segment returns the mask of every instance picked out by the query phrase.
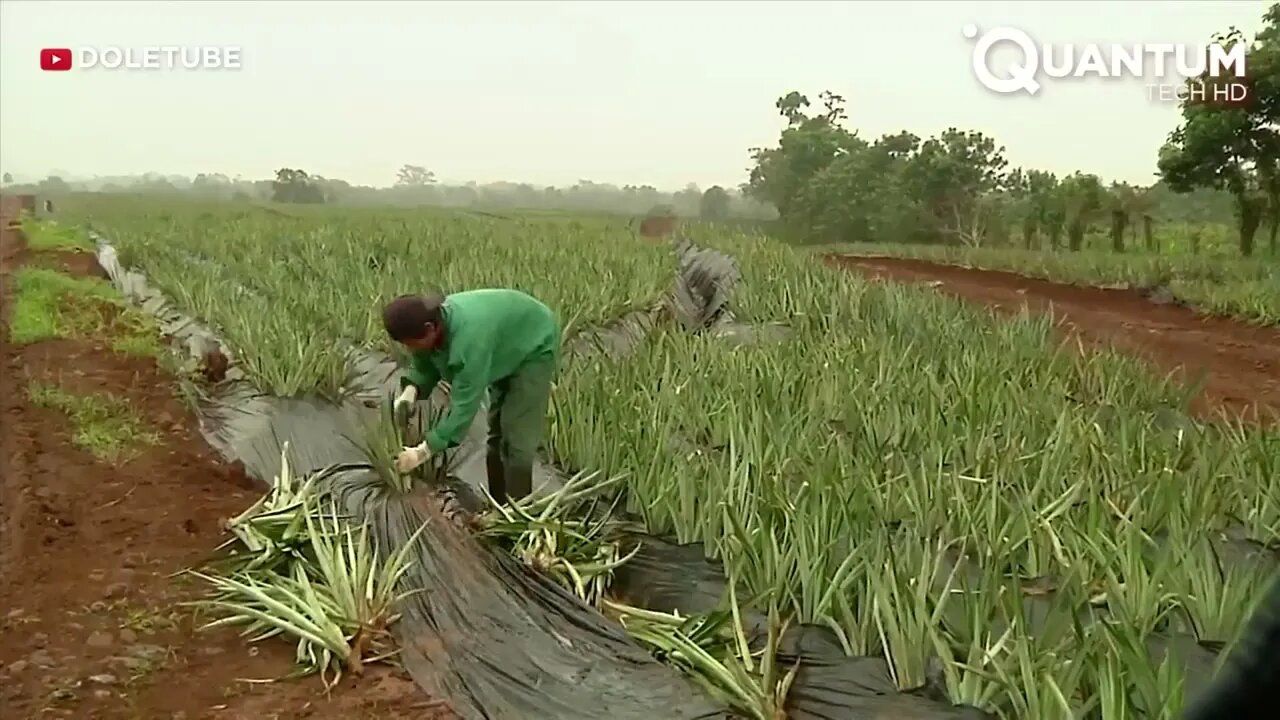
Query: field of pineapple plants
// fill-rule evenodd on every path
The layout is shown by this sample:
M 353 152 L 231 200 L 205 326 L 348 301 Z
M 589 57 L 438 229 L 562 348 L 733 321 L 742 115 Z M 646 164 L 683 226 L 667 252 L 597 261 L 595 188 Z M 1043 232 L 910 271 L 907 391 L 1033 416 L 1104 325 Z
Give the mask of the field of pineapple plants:
M 1187 412 L 1192 392 L 1120 353 L 1057 351 L 1052 320 L 1031 313 L 999 318 L 925 288 L 872 282 L 766 238 L 706 225 L 685 228 L 689 240 L 735 257 L 742 276 L 729 301 L 737 322 L 788 327 L 768 342 L 740 344 L 659 321 L 628 354 L 567 358 L 556 382 L 546 459 L 578 479 L 558 495 L 487 512 L 482 533 L 555 578 L 584 602 L 623 624 L 633 639 L 698 682 L 716 702 L 750 718 L 824 717 L 800 707 L 808 669 L 785 649 L 786 628 L 816 626 L 849 658 L 882 658 L 886 682 L 930 705 L 914 717 L 947 717 L 946 705 L 970 706 L 998 718 L 1174 718 L 1229 650 L 1275 571 L 1280 538 L 1280 431 L 1275 426 L 1194 419 Z M 232 351 L 234 364 L 263 394 L 345 399 L 350 347 L 391 354 L 377 316 L 382 302 L 400 293 L 502 286 L 528 291 L 561 316 L 566 340 L 660 302 L 671 287 L 676 267 L 670 242 L 638 238 L 625 222 L 604 218 L 500 217 L 428 210 L 294 209 L 86 195 L 59 206 L 62 226 L 90 226 L 180 308 L 213 329 Z M 696 548 L 728 581 L 716 607 L 647 607 L 608 583 L 627 574 L 628 540 L 566 511 L 613 492 L 631 529 Z M 1176 285 L 1175 292 L 1258 321 L 1280 316 L 1275 271 L 1199 260 L 1188 273 L 1237 283 Z M 299 642 L 299 662 L 321 670 L 354 639 L 322 623 L 285 622 L 244 599 L 231 619 L 252 617 Z M 1041 259 L 1014 260 L 1008 270 L 1061 265 L 1068 279 L 1143 282 L 1171 271 L 1128 259 Z M 262 598 L 270 593 L 244 567 L 215 581 L 225 594 Z M 383 570 L 361 565 L 391 588 L 413 558 L 399 555 Z M 343 550 L 318 550 L 337 577 Z M 767 632 L 747 632 L 749 612 L 766 617 Z

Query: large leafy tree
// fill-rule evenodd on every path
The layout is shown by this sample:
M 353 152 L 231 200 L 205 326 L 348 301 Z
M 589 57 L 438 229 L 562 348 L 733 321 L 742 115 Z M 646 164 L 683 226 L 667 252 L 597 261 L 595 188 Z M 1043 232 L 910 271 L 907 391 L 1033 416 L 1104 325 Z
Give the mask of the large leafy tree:
M 746 189 L 751 196 L 771 204 L 776 208 L 784 221 L 792 225 L 803 224 L 809 219 L 801 206 L 808 184 L 838 158 L 865 147 L 866 143 L 842 126 L 846 116 L 843 97 L 825 91 L 820 96 L 824 110 L 811 116 L 805 113 L 812 106 L 808 97 L 793 91 L 779 98 L 774 106 L 787 123 L 780 136 L 778 146 L 774 148 L 753 148 L 750 153 L 756 165 L 751 169 Z
M 945 239 L 968 245 L 981 245 L 998 208 L 998 194 L 1005 186 L 1007 161 L 1004 157 L 1004 148 L 997 145 L 993 139 L 978 132 L 949 128 L 937 137 L 924 141 L 905 167 L 908 182 L 931 216 L 935 227 Z
M 1174 192 L 1187 193 L 1199 188 L 1224 189 L 1234 198 L 1241 254 L 1253 255 L 1256 234 L 1266 216 L 1271 219 L 1270 248 L 1275 253 L 1276 231 L 1280 221 L 1280 135 L 1277 131 L 1280 109 L 1275 95 L 1280 86 L 1278 56 L 1280 39 L 1280 2 L 1270 7 L 1264 17 L 1264 27 L 1248 50 L 1246 64 L 1249 71 L 1250 101 L 1242 106 L 1200 101 L 1189 96 L 1181 105 L 1183 120 L 1160 151 L 1158 166 L 1162 180 Z M 1234 29 L 1214 39 L 1228 46 L 1248 42 L 1239 31 Z

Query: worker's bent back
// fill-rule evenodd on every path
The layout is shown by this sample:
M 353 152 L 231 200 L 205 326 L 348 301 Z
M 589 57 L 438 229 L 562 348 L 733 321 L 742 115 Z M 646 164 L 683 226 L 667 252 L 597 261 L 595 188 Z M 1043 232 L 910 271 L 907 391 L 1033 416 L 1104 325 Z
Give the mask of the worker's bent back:
M 478 289 L 447 295 L 444 305 L 449 336 L 447 342 L 464 341 L 471 335 L 484 335 L 491 339 L 492 353 L 490 374 L 493 380 L 509 376 L 526 362 L 558 359 L 560 340 L 560 326 L 554 312 L 539 300 L 521 291 L 509 289 Z

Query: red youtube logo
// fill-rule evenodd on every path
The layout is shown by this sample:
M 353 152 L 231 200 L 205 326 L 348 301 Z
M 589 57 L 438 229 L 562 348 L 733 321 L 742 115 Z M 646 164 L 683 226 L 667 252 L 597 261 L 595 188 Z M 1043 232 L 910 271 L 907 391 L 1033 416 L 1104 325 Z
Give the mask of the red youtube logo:
M 73 64 L 71 48 L 45 48 L 40 50 L 40 66 L 43 71 L 68 71 L 72 69 Z

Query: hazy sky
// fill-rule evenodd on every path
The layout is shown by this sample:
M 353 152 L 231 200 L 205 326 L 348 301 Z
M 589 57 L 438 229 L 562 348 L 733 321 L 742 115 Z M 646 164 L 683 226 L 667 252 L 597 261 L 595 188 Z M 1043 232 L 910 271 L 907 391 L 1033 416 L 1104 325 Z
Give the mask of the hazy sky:
M 1080 79 L 1049 81 L 1040 96 L 999 96 L 981 87 L 973 78 L 964 24 L 1021 26 L 1041 42 L 1204 42 L 1209 34 L 1234 24 L 1253 36 L 1267 4 L 1259 1 L 1071 2 L 581 2 L 147 2 L 0 0 L 0 168 L 22 178 L 62 168 L 76 175 L 217 172 L 263 179 L 284 165 L 361 184 L 389 185 L 401 163 L 424 164 L 444 180 L 513 181 L 565 185 L 581 179 L 675 189 L 689 182 L 731 185 L 745 180 L 749 147 L 774 144 L 782 124 L 772 103 L 793 88 L 813 97 L 826 88 L 848 97 L 850 124 L 866 138 L 904 129 L 926 136 L 952 126 L 994 134 L 1014 164 L 1060 172 L 1092 171 L 1107 179 L 1150 182 L 1157 149 L 1179 120 L 1176 105 L 1151 102 L 1140 80 Z M 40 71 L 39 50 L 45 47 L 183 45 L 240 45 L 244 67 L 240 71 Z

